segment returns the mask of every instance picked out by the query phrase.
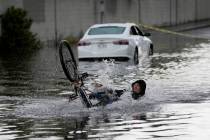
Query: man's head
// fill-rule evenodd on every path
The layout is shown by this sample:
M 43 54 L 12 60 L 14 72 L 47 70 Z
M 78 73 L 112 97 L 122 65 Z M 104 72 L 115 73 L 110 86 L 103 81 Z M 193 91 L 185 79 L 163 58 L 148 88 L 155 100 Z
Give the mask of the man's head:
M 145 94 L 146 86 L 146 84 L 144 80 L 138 80 L 133 83 L 132 84 L 132 95 L 133 99 L 137 99 Z

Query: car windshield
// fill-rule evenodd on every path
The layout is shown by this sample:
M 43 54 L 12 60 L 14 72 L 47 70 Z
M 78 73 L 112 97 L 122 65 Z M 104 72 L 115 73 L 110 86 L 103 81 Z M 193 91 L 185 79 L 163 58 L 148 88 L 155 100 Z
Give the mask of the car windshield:
M 105 26 L 103 27 L 91 28 L 89 32 L 88 31 L 88 35 L 97 35 L 112 34 L 122 34 L 124 32 L 125 28 L 126 27 L 112 26 Z

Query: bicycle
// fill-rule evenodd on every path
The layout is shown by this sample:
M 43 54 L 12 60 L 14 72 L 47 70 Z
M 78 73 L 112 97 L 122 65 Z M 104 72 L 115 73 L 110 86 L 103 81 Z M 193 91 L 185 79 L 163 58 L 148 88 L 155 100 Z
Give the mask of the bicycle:
M 79 96 L 82 102 L 85 106 L 85 107 L 89 108 L 93 106 L 87 95 L 85 90 L 83 80 L 89 75 L 86 73 L 84 73 L 80 75 L 78 72 L 76 60 L 72 50 L 67 40 L 62 40 L 59 45 L 59 55 L 61 64 L 64 72 L 69 81 L 73 83 L 81 82 L 79 86 L 74 86 L 74 88 L 75 94 L 69 96 L 69 101 L 76 99 L 77 96 Z
M 103 100 L 103 97 L 98 103 L 94 104 L 93 105 L 88 96 L 87 91 L 91 93 L 95 93 L 85 88 L 83 80 L 88 77 L 89 74 L 85 73 L 79 74 L 78 72 L 76 59 L 72 50 L 67 40 L 62 40 L 59 45 L 59 55 L 61 64 L 64 72 L 69 81 L 73 83 L 74 84 L 74 88 L 75 94 L 69 96 L 69 101 L 71 101 L 75 99 L 79 96 L 82 102 L 85 107 L 90 108 L 96 106 L 105 105 L 109 103 L 104 101 L 106 100 Z M 123 94 L 125 90 L 115 90 L 112 92 L 116 92 L 116 98 L 117 96 L 119 97 Z M 106 98 L 109 97 L 105 95 L 104 97 Z

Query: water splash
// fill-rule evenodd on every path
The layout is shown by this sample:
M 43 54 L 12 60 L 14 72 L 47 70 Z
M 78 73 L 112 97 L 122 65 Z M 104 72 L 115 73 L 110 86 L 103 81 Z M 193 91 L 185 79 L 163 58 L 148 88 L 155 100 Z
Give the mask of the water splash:
M 103 68 L 98 71 L 98 75 L 99 75 L 97 79 L 95 80 L 101 83 L 105 86 L 108 87 L 112 87 L 113 80 L 112 82 L 111 76 L 113 72 L 115 66 L 114 61 L 115 60 L 109 60 L 111 61 L 105 60 L 103 62 Z

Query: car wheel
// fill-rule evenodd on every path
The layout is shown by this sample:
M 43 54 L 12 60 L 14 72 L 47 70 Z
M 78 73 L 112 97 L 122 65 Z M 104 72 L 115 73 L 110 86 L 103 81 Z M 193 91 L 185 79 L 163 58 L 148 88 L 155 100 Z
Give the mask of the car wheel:
M 136 48 L 135 50 L 133 60 L 134 58 L 134 64 L 138 64 L 139 62 L 138 49 Z
M 149 55 L 153 55 L 153 44 L 150 44 L 149 53 Z

